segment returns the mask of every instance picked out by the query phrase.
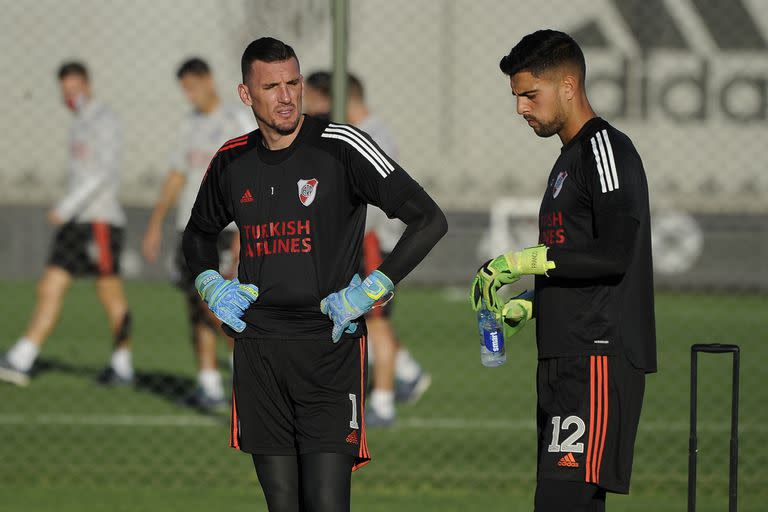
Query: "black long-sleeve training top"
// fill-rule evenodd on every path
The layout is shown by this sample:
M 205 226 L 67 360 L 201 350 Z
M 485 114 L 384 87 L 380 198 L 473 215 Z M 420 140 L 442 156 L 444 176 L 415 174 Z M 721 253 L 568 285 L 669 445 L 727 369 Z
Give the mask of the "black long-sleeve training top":
M 585 124 L 576 136 L 564 146 L 551 172 L 539 213 L 539 242 L 550 247 L 548 256 L 557 266 L 548 276 L 536 276 L 534 305 L 537 322 L 537 342 L 540 358 L 594 354 L 610 354 L 625 353 L 633 365 L 648 372 L 656 371 L 656 348 L 649 202 L 647 180 L 641 159 L 630 139 L 601 118 L 593 118 Z
M 235 336 L 280 339 L 331 339 L 332 321 L 320 312 L 319 303 L 324 297 L 347 286 L 359 267 L 365 226 L 366 204 L 378 205 L 390 218 L 398 218 L 408 225 L 405 233 L 379 269 L 396 284 L 419 263 L 446 232 L 447 224 L 442 211 L 423 189 L 365 133 L 354 127 L 305 116 L 296 138 L 288 148 L 274 151 L 267 149 L 258 130 L 229 141 L 216 154 L 201 185 L 183 240 L 183 250 L 190 270 L 196 275 L 204 270 L 218 267 L 215 237 L 232 220 L 240 231 L 239 281 L 259 286 L 260 296 L 244 315 L 247 330 Z M 358 331 L 345 337 L 357 337 L 366 332 L 362 317 Z

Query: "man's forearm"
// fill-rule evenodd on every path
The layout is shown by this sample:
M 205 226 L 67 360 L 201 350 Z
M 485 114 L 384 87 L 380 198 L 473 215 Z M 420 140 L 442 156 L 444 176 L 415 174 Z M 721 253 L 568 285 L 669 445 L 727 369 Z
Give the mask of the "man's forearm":
M 149 222 L 150 226 L 159 227 L 161 226 L 165 217 L 172 206 L 175 205 L 179 194 L 185 183 L 185 177 L 176 171 L 171 171 L 165 182 L 161 191 L 160 196 L 152 213 Z
M 415 268 L 445 234 L 447 230 L 447 221 L 442 211 L 423 189 L 408 200 L 395 212 L 395 216 L 406 224 L 407 228 L 392 251 L 378 269 L 396 284 Z
M 600 237 L 595 239 L 589 246 L 571 249 L 560 248 L 557 246 L 549 247 L 548 258 L 555 262 L 556 268 L 548 272 L 551 277 L 571 279 L 597 279 L 623 276 L 630 263 L 634 247 L 639 224 L 635 219 L 625 216 L 618 216 L 608 225 L 602 227 Z
M 219 270 L 219 256 L 217 246 L 217 242 L 218 234 L 209 233 L 204 231 L 197 226 L 191 218 L 183 234 L 182 243 L 182 250 L 188 267 L 193 275 L 196 276 L 208 269 Z

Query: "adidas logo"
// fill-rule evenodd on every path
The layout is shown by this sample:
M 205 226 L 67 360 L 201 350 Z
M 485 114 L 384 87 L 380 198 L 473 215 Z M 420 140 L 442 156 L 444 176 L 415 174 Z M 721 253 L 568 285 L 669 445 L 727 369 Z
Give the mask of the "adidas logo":
M 682 0 L 675 2 L 674 10 L 666 0 L 612 0 L 610 8 L 598 10 L 597 17 L 569 31 L 587 52 L 595 52 L 595 58 L 587 58 L 591 65 L 587 75 L 587 85 L 594 98 L 607 98 L 608 104 L 595 105 L 605 117 L 615 119 L 647 119 L 660 115 L 675 122 L 693 122 L 721 118 L 734 123 L 768 121 L 768 70 L 768 47 L 767 36 L 748 8 L 746 0 L 730 0 L 726 2 L 713 2 L 705 0 Z M 616 26 L 628 27 L 627 38 L 613 37 L 618 31 L 609 29 Z M 745 96 L 754 101 L 744 101 Z
M 252 202 L 255 200 L 254 199 L 250 190 L 251 189 L 246 189 L 242 196 L 240 200 L 240 203 L 245 203 Z
M 358 444 L 358 435 L 356 430 L 355 430 L 348 434 L 346 438 L 346 442 L 349 444 Z
M 572 453 L 569 452 L 558 461 L 558 466 L 565 467 L 569 467 L 578 468 L 579 464 L 576 460 Z

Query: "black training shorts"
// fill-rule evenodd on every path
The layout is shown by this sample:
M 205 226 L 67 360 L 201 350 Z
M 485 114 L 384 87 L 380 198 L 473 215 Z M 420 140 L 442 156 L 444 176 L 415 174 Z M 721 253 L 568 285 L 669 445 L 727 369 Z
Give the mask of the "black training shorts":
M 362 337 L 357 339 L 344 339 L 335 344 L 328 340 L 284 340 L 241 338 L 235 341 L 232 412 L 230 427 L 230 446 L 248 453 L 263 455 L 291 455 L 322 452 L 350 454 L 355 457 L 354 470 L 369 462 L 371 457 L 368 451 L 364 416 L 367 360 L 366 339 Z
M 74 276 L 107 276 L 118 275 L 120 270 L 120 258 L 124 241 L 124 232 L 123 228 L 101 222 L 87 223 L 78 223 L 70 222 L 60 226 L 54 237 L 49 258 L 47 265 L 61 267 Z
M 538 364 L 537 377 L 538 405 L 538 480 L 553 479 L 585 482 L 615 493 L 629 493 L 634 446 L 644 393 L 645 372 L 634 367 L 623 354 L 606 356 L 590 356 L 541 359 Z

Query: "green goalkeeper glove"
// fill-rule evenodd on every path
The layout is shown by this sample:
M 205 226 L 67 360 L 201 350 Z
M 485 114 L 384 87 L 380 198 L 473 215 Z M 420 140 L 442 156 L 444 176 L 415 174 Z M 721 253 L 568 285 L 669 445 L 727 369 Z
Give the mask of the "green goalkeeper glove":
M 546 275 L 547 271 L 556 268 L 555 262 L 547 260 L 547 247 L 543 245 L 526 248 L 518 252 L 509 252 L 487 262 L 480 267 L 472 284 L 470 300 L 475 311 L 479 310 L 484 300 L 488 309 L 498 314 L 503 307 L 497 295 L 498 290 L 503 286 L 517 281 L 521 276 L 533 274 L 540 275 Z
M 504 334 L 507 339 L 508 338 L 518 333 L 532 317 L 533 293 L 527 290 L 507 302 L 502 309 L 501 318 L 505 323 Z

